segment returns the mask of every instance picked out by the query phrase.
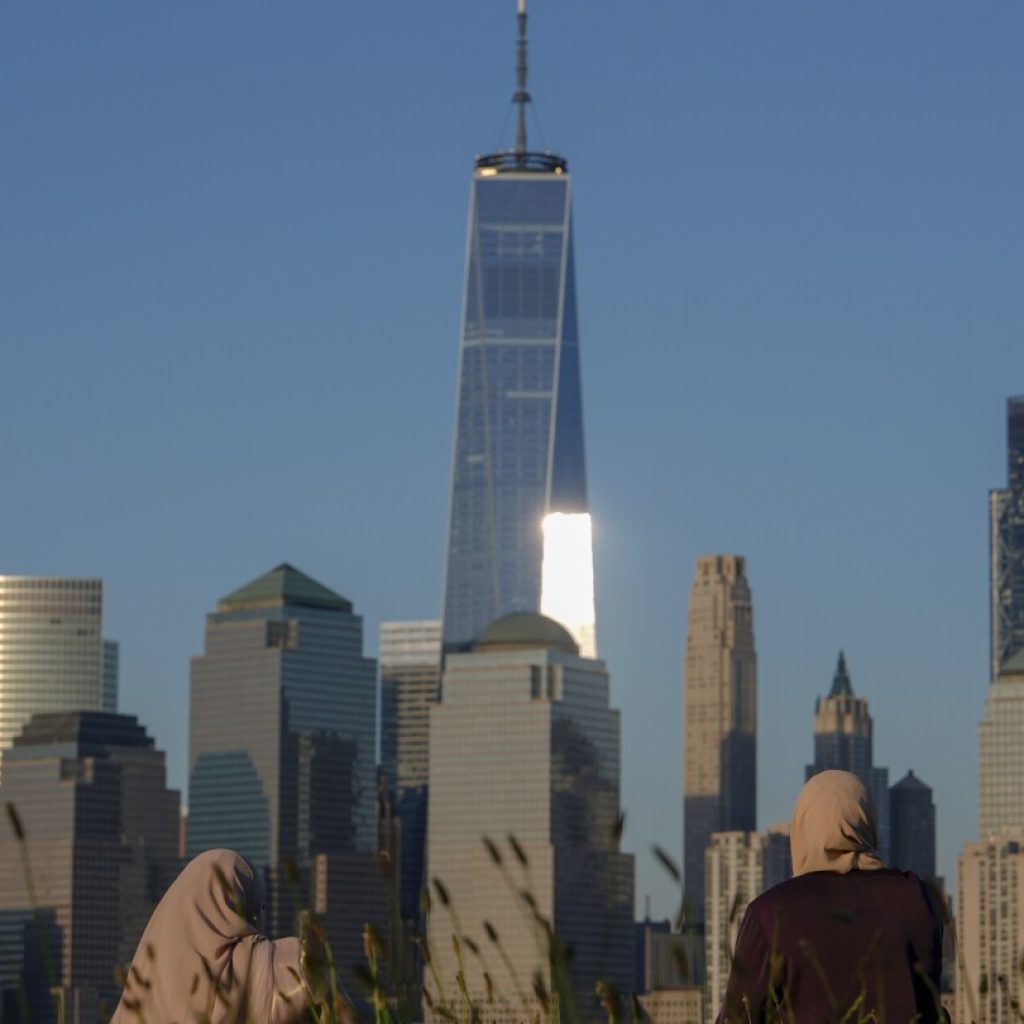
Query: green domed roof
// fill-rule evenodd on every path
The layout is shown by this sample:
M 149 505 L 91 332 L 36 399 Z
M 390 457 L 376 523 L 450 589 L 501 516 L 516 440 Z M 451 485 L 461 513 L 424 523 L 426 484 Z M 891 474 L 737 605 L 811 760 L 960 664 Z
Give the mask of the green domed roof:
M 578 655 L 578 644 L 564 627 L 552 619 L 534 612 L 513 612 L 494 621 L 487 627 L 473 645 L 473 650 L 519 648 L 554 648 Z

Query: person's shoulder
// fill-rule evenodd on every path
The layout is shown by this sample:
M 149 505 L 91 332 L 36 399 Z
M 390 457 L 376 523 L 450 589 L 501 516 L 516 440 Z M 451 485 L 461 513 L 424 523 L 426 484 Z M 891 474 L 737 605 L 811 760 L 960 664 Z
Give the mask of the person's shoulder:
M 771 916 L 780 908 L 792 905 L 793 901 L 817 887 L 816 875 L 803 875 L 791 877 L 775 885 L 761 893 L 749 904 L 748 911 L 763 921 Z

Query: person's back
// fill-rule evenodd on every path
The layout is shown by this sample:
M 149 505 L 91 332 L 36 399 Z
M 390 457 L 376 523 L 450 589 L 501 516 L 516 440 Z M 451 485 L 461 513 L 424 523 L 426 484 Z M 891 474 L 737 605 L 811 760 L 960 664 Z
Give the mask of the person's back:
M 823 870 L 791 878 L 761 895 L 748 908 L 738 936 L 728 994 L 719 1020 L 733 1022 L 779 1019 L 822 1023 L 841 1020 L 852 1007 L 857 1007 L 850 1019 L 905 1024 L 943 1020 L 939 994 L 942 934 L 941 921 L 924 886 L 915 875 L 892 870 L 851 871 L 843 875 Z
M 943 925 L 925 885 L 913 874 L 885 868 L 876 850 L 876 831 L 866 790 L 856 777 L 847 772 L 827 771 L 810 778 L 797 799 L 789 829 L 794 876 L 752 900 L 741 923 L 719 1024 L 777 1021 L 789 1024 L 826 1024 L 867 1020 L 879 1024 L 924 1024 L 946 1020 L 939 998 Z

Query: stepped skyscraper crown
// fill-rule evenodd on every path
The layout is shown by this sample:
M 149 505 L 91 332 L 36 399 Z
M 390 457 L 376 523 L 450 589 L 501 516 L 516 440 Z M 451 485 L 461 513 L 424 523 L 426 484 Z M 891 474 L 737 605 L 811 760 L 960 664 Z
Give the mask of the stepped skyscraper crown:
M 866 698 L 855 694 L 843 651 L 840 651 L 829 694 L 815 701 L 814 736 L 814 762 L 806 767 L 806 779 L 822 771 L 838 769 L 851 772 L 858 777 L 868 791 L 874 806 L 880 850 L 888 860 L 890 827 L 888 776 L 888 768 L 875 766 L 873 759 L 873 723 Z
M 516 80 L 517 129 L 515 147 L 477 157 L 471 184 L 442 637 L 447 650 L 468 646 L 491 621 L 513 611 L 544 611 L 570 628 L 585 654 L 594 654 L 592 559 L 585 470 L 571 206 L 572 186 L 566 159 L 547 151 L 531 151 L 527 144 L 526 3 L 519 0 Z

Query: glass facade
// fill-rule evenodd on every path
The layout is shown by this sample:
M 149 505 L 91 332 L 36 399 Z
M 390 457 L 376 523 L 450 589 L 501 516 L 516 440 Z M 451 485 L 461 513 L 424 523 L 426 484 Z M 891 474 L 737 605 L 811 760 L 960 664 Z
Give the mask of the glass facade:
M 381 767 L 395 811 L 400 820 L 400 903 L 402 919 L 418 920 L 424 865 L 429 771 L 429 712 L 440 696 L 441 625 L 438 619 L 400 622 L 381 622 L 379 638 L 379 662 L 381 685 Z
M 890 853 L 889 866 L 913 872 L 923 879 L 934 879 L 936 875 L 936 820 L 932 789 L 910 771 L 907 775 L 891 787 L 889 793 L 890 825 Z
M 435 895 L 429 919 L 429 940 L 441 977 L 455 977 L 452 932 L 474 942 L 489 959 L 496 1003 L 487 1003 L 483 961 L 474 957 L 465 960 L 467 986 L 488 1019 L 493 1015 L 522 1019 L 520 996 L 529 1000 L 534 1011 L 532 980 L 537 971 L 550 991 L 552 986 L 544 921 L 575 951 L 568 965 L 572 994 L 583 1021 L 595 1018 L 595 982 L 606 977 L 627 993 L 632 983 L 633 858 L 618 849 L 620 714 L 609 706 L 609 678 L 602 662 L 580 657 L 568 632 L 536 614 L 519 616 L 514 634 L 493 635 L 488 628 L 472 652 L 448 654 L 440 703 L 431 709 L 428 876 L 442 880 L 451 906 L 446 908 Z M 485 835 L 495 844 L 493 853 L 482 840 Z M 488 925 L 501 943 L 500 956 Z
M 991 628 L 992 636 L 991 675 L 994 680 L 1009 659 L 1024 648 L 1024 395 L 1009 398 L 1007 405 L 1007 488 L 990 492 L 990 536 Z
M 120 994 L 113 969 L 130 961 L 153 908 L 178 871 L 179 792 L 167 788 L 164 756 L 134 717 L 100 712 L 35 714 L 6 753 L 3 798 L 17 808 L 24 827 L 35 887 L 35 908 L 26 887 L 17 841 L 5 821 L 0 831 L 0 1020 L 19 1021 L 17 985 L 23 981 L 33 1023 L 42 1024 L 57 1020 L 54 995 L 63 1000 L 68 1023 L 107 1020 Z M 41 953 L 34 918 L 46 922 L 47 958 Z M 45 958 L 51 960 L 53 980 L 49 978 Z
M 316 855 L 373 852 L 376 841 L 376 665 L 362 654 L 362 621 L 348 601 L 288 565 L 282 565 L 218 602 L 217 611 L 207 617 L 205 654 L 192 659 L 189 818 L 187 840 L 188 856 L 219 846 L 235 848 L 270 873 L 275 928 L 289 928 L 290 903 L 273 886 L 280 864 L 289 858 L 307 873 Z
M 571 182 L 563 160 L 544 157 L 533 163 L 528 153 L 504 166 L 498 157 L 478 159 L 471 190 L 442 639 L 447 650 L 471 643 L 490 621 L 510 611 L 540 609 L 543 517 L 550 512 L 587 512 L 587 505 L 571 212 Z
M 32 714 L 49 711 L 100 710 L 104 707 L 104 642 L 102 638 L 102 580 L 49 577 L 0 576 L 0 758 Z
M 713 833 L 721 831 L 753 831 L 756 827 L 756 708 L 757 674 L 751 594 L 745 573 L 745 559 L 732 554 L 698 558 L 690 598 L 684 671 L 684 886 L 688 920 L 695 921 L 703 918 L 705 852 Z
M 119 686 L 119 674 L 120 654 L 119 645 L 116 641 L 104 640 L 103 645 L 103 687 L 102 710 L 113 713 L 117 711 Z

